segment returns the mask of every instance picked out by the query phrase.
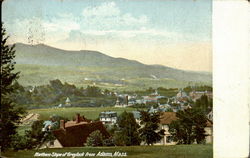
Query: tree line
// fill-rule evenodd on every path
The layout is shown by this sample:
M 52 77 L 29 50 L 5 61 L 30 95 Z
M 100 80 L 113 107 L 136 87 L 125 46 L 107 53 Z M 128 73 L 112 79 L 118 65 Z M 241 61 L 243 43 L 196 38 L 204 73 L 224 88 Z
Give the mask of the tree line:
M 88 102 L 84 102 L 85 99 L 91 100 L 91 98 L 104 98 L 104 100 L 102 100 L 103 104 L 112 104 L 115 102 L 116 98 L 113 92 L 110 91 L 106 89 L 103 92 L 99 87 L 95 86 L 88 86 L 85 88 L 81 87 L 79 88 L 74 85 L 67 83 L 68 82 L 63 83 L 58 79 L 54 80 L 53 80 L 47 85 L 45 85 L 33 87 L 24 87 L 17 82 L 16 82 L 12 85 L 16 88 L 16 93 L 12 93 L 11 97 L 12 97 L 15 102 L 19 105 L 21 105 L 30 108 L 39 108 L 39 105 L 43 106 L 55 106 L 59 104 L 64 104 L 67 97 L 69 97 L 72 102 L 73 106 L 89 106 Z M 94 103 L 94 106 L 100 106 L 101 103 Z

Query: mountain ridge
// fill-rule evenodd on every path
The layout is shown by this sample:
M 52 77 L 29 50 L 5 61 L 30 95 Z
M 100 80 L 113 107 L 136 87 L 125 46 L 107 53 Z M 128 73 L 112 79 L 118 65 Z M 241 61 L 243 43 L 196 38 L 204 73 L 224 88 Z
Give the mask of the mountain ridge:
M 212 75 L 207 72 L 199 72 L 182 70 L 161 65 L 156 64 L 152 65 L 145 64 L 135 60 L 131 60 L 119 57 L 117 58 L 109 56 L 99 51 L 87 50 L 72 51 L 60 49 L 49 46 L 43 44 L 33 45 L 34 46 L 21 43 L 15 43 L 16 56 L 15 60 L 18 65 L 31 65 L 50 66 L 52 69 L 54 66 L 65 67 L 72 67 L 72 72 L 81 69 L 81 70 L 85 76 L 83 77 L 91 78 L 93 77 L 105 80 L 119 80 L 122 78 L 128 79 L 135 78 L 148 78 L 150 79 L 152 75 L 159 79 L 171 79 L 181 81 L 201 82 L 212 83 Z M 32 69 L 32 74 L 39 76 L 39 73 L 47 74 L 45 72 L 39 72 L 36 69 Z M 29 71 L 25 69 L 19 69 L 23 72 Z M 50 73 L 47 73 L 48 79 L 53 77 L 48 75 Z M 63 74 L 63 68 L 62 71 Z

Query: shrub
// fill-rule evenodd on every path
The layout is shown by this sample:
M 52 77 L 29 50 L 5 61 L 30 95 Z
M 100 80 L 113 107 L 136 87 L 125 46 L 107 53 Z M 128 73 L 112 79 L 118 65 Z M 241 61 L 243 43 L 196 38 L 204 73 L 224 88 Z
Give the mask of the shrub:
M 99 130 L 95 130 L 97 131 L 94 131 L 91 133 L 87 139 L 86 144 L 88 146 L 94 146 L 92 147 L 99 146 L 103 146 L 103 137 L 100 131 Z

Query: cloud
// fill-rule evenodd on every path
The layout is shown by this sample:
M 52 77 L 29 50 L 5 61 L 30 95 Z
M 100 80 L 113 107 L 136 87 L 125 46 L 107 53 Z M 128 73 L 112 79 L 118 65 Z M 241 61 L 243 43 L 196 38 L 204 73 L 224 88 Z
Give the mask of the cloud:
M 84 40 L 87 43 L 97 43 L 108 41 L 108 42 L 127 41 L 131 41 L 143 43 L 147 42 L 152 44 L 159 43 L 166 44 L 170 42 L 172 43 L 184 37 L 183 35 L 175 32 L 171 32 L 158 30 L 154 29 L 148 29 L 143 27 L 137 30 L 130 29 L 132 30 L 71 30 L 67 35 L 67 37 L 62 40 L 58 41 L 59 42 L 76 42 Z
M 120 11 L 119 9 L 114 2 L 105 2 L 107 3 L 103 3 L 99 6 L 95 7 L 87 7 L 87 8 L 83 10 L 83 16 L 86 17 L 96 17 L 94 16 L 101 17 L 105 17 L 118 16 L 120 15 Z
M 58 16 L 51 19 L 47 20 L 43 23 L 43 27 L 49 32 L 58 31 L 63 31 L 68 32 L 72 30 L 75 30 L 80 29 L 80 25 L 76 18 L 71 14 L 61 13 L 63 14 L 58 14 Z
M 82 24 L 85 29 L 94 28 L 97 30 L 108 30 L 133 29 L 137 29 L 143 26 L 146 26 L 149 22 L 149 18 L 145 15 L 135 16 L 130 13 L 122 13 L 122 12 L 115 2 L 106 2 L 94 7 L 89 7 L 85 8 L 82 12 L 83 19 L 83 23 Z

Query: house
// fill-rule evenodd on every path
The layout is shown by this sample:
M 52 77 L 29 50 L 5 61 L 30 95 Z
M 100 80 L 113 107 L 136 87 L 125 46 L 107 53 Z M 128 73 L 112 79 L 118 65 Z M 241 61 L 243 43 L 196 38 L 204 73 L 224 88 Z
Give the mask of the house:
M 187 92 L 185 92 L 182 90 L 180 90 L 176 95 L 177 98 L 186 97 L 188 97 L 186 93 Z
M 191 109 L 193 107 L 189 104 L 187 105 L 181 105 L 180 108 L 182 110 Z
M 152 105 L 148 110 L 149 113 L 157 113 L 158 111 L 158 109 L 153 107 Z
M 158 145 L 175 145 L 176 143 L 171 138 L 171 134 L 169 132 L 169 124 L 171 124 L 171 122 L 176 120 L 178 119 L 175 112 L 162 112 L 160 118 L 160 129 L 164 129 L 165 130 L 165 134 L 162 140 L 155 144 Z M 204 128 L 206 136 L 205 141 L 207 143 L 212 143 L 213 141 L 213 128 L 212 121 L 207 120 L 206 127 Z
M 205 140 L 206 143 L 212 143 L 213 141 L 213 122 L 209 120 L 208 119 L 207 124 L 204 130 L 205 130 L 206 137 Z
M 151 103 L 158 103 L 158 99 L 154 96 L 142 96 L 143 98 L 143 102 L 144 104 Z
M 57 139 L 53 140 L 47 140 L 46 137 L 47 136 L 49 135 L 47 134 L 51 132 L 51 128 L 52 129 L 57 126 L 57 123 L 53 117 L 50 117 L 50 120 L 47 120 L 43 122 L 43 126 L 44 125 L 42 129 L 42 130 L 44 133 L 44 139 L 43 137 L 42 142 L 38 147 L 39 149 L 50 148 L 62 148 L 62 146 L 58 140 Z
M 71 106 L 71 102 L 69 98 L 68 96 L 65 102 L 65 106 L 67 107 Z
M 74 121 L 63 122 L 65 121 L 61 119 L 60 124 L 60 128 L 56 130 L 53 131 L 53 133 L 56 138 L 63 147 L 79 147 L 84 146 L 84 145 L 86 142 L 88 136 L 94 131 L 98 130 L 102 133 L 103 137 L 107 138 L 110 136 L 106 129 L 100 121 L 94 122 L 91 121 L 86 119 L 86 118 L 80 116 L 80 114 L 77 114 Z
M 201 96 L 205 95 L 210 99 L 212 99 L 213 95 L 211 91 L 193 91 L 189 93 L 190 98 L 194 101 L 195 101 L 200 98 L 201 98 Z
M 177 93 L 176 97 L 176 101 L 179 102 L 186 102 L 189 100 L 189 96 L 186 94 L 187 93 L 182 90 L 181 90 Z
M 124 94 L 126 95 L 118 95 L 117 98 L 116 102 L 115 107 L 125 107 L 129 106 L 128 103 L 128 95 Z
M 140 124 L 141 118 L 140 120 L 141 116 L 141 115 L 139 111 L 132 111 L 132 113 L 137 123 Z
M 158 103 L 159 101 L 158 100 L 162 98 L 167 98 L 165 96 L 161 96 L 158 92 L 157 89 L 155 92 L 150 94 L 151 95 L 146 96 L 142 96 L 143 98 L 143 102 L 144 104 L 151 103 Z
M 39 146 L 39 149 L 50 148 L 62 148 L 63 147 L 59 141 L 58 140 L 58 139 L 53 140 L 55 141 L 47 141 L 43 143 L 43 144 Z
M 107 111 L 109 112 L 102 112 L 99 114 L 99 118 L 102 123 L 105 124 L 113 124 L 111 125 L 116 124 L 117 120 L 117 113 L 112 111 Z
M 135 95 L 133 96 L 128 96 L 128 105 L 130 106 L 136 104 L 136 100 L 137 96 Z
M 165 134 L 162 140 L 161 140 L 157 143 L 155 144 L 158 145 L 175 145 L 176 143 L 171 140 L 171 134 L 169 132 L 169 124 L 173 121 L 177 120 L 178 118 L 176 117 L 176 113 L 174 112 L 162 112 L 160 118 L 160 127 L 158 128 L 163 129 L 165 130 Z

